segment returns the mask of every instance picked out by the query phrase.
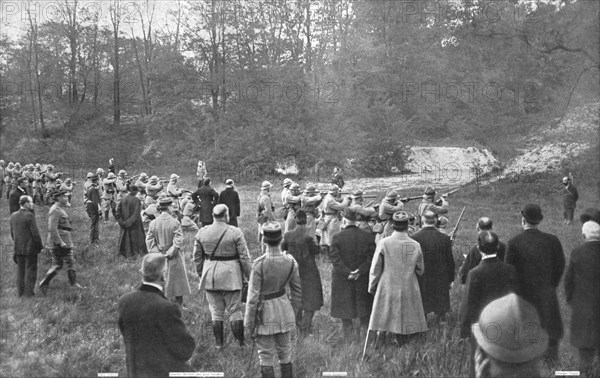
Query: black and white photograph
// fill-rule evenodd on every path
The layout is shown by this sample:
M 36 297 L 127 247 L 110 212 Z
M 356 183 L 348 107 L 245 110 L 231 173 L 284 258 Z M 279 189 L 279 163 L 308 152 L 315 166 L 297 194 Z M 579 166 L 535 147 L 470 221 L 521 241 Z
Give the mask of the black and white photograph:
M 406 377 L 600 377 L 600 0 L 0 0 L 0 377 L 231 377 L 235 378 Z

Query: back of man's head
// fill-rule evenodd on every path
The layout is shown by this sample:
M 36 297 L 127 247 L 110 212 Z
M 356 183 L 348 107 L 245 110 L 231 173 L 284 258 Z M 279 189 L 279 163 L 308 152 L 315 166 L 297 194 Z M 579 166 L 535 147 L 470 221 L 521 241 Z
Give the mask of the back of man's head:
M 594 221 L 588 221 L 582 225 L 582 233 L 584 236 L 586 241 L 596 241 L 600 240 L 600 225 Z
M 478 230 L 482 231 L 491 230 L 492 228 L 492 220 L 488 217 L 482 217 L 478 219 L 477 226 Z
M 20 197 L 19 201 L 19 205 L 22 206 L 26 204 L 31 201 L 32 201 L 31 197 L 27 195 L 24 195 Z
M 422 220 L 424 224 L 429 225 L 435 225 L 437 220 L 436 214 L 433 211 L 429 210 L 425 210 L 422 215 Z
M 478 247 L 481 252 L 485 254 L 492 254 L 496 253 L 498 249 L 499 241 L 497 236 L 494 232 L 488 231 L 480 231 L 478 235 Z
M 143 258 L 141 267 L 140 271 L 143 276 L 143 280 L 147 282 L 159 282 L 163 274 L 166 263 L 166 259 L 164 255 L 160 253 L 148 253 Z

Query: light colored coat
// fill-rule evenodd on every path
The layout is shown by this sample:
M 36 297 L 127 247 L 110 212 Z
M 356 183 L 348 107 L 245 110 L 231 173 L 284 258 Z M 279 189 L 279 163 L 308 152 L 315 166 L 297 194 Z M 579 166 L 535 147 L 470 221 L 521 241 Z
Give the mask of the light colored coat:
M 74 247 L 71 234 L 71 231 L 67 230 L 72 228 L 72 225 L 68 215 L 64 208 L 57 203 L 55 203 L 50 207 L 48 218 L 48 232 L 47 243 L 49 246 L 60 245 L 63 241 L 69 249 Z
M 387 331 L 399 334 L 411 334 L 427 331 L 427 325 L 422 303 L 420 290 L 416 274 L 422 275 L 424 268 L 424 259 L 419 243 L 409 238 L 407 233 L 394 231 L 392 235 L 381 240 L 378 244 L 371 264 L 369 282 L 369 292 L 375 295 L 369 325 L 369 330 Z
M 322 231 L 320 244 L 331 246 L 332 242 L 334 236 L 341 231 L 341 226 L 338 214 L 348 206 L 348 202 L 339 203 L 332 194 L 328 193 L 324 198 L 322 203 L 323 215 L 323 219 L 327 224 L 327 228 Z
M 250 254 L 244 236 L 243 231 L 237 227 L 229 225 L 219 219 L 215 219 L 213 224 L 202 228 L 198 231 L 195 237 L 195 246 L 194 261 L 196 265 L 196 270 L 200 277 L 200 289 L 224 291 L 233 291 L 242 289 L 242 275 L 247 278 L 250 276 L 251 265 L 250 264 Z M 216 260 L 208 260 L 205 255 L 213 255 L 217 257 L 231 257 L 239 255 L 239 259 L 222 261 Z M 218 247 L 216 245 L 219 239 L 226 231 Z
M 246 307 L 244 321 L 245 326 L 251 328 L 257 327 L 257 334 L 262 335 L 269 335 L 287 332 L 296 328 L 295 314 L 301 305 L 302 291 L 298 265 L 292 256 L 277 251 L 265 253 L 256 260 L 252 267 L 249 283 L 248 297 Z M 290 285 L 291 302 L 287 294 L 276 298 L 265 300 L 261 299 L 261 295 L 272 294 Z M 260 323 L 256 324 L 258 310 L 260 313 Z M 262 300 L 262 309 L 259 311 L 259 304 Z
M 183 240 L 183 235 L 180 223 L 167 212 L 162 212 L 158 217 L 150 222 L 149 228 L 146 237 L 146 244 L 149 252 L 157 252 L 162 253 L 172 258 L 168 262 L 168 267 L 164 291 L 165 297 L 170 298 L 191 294 L 189 283 L 186 272 L 184 255 L 180 250 Z

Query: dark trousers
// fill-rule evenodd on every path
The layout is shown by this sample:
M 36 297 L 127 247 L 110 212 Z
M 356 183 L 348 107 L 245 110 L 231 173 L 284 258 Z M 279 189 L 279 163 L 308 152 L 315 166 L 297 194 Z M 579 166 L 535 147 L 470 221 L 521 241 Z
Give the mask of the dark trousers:
M 572 222 L 574 217 L 574 208 L 565 208 L 564 211 L 563 216 L 564 214 L 564 219 L 567 221 Z
M 100 215 L 97 213 L 95 213 L 90 216 L 91 223 L 90 228 L 90 243 L 94 243 L 94 242 L 99 240 L 99 235 Z
M 229 222 L 227 223 L 232 226 L 238 227 L 238 225 L 237 218 L 233 217 L 235 218 L 230 218 Z
M 38 254 L 33 254 L 31 255 L 16 255 L 17 263 L 17 291 L 18 297 L 24 296 L 29 297 L 34 295 L 34 289 L 37 277 Z

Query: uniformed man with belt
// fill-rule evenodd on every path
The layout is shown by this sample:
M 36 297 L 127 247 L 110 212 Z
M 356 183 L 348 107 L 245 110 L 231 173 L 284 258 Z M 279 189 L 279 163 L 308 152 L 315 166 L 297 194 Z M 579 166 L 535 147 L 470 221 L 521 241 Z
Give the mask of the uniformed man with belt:
M 430 209 L 436 216 L 442 215 L 448 213 L 448 203 L 443 195 L 438 201 L 439 205 L 434 201 L 436 192 L 434 188 L 430 187 L 427 187 L 423 195 L 423 200 L 418 206 L 418 218 L 422 218 L 425 211 Z
M 322 203 L 323 215 L 323 220 L 326 226 L 322 232 L 321 241 L 320 239 L 321 248 L 325 250 L 328 255 L 331 244 L 334 235 L 335 235 L 341 231 L 340 214 L 344 209 L 350 205 L 351 198 L 347 197 L 342 202 L 338 202 L 336 198 L 339 192 L 339 187 L 333 183 L 329 189 L 328 193 L 324 198 Z
M 223 348 L 223 328 L 224 316 L 226 312 L 230 314 L 231 329 L 240 346 L 244 346 L 244 331 L 241 308 L 241 296 L 243 285 L 243 277 L 247 279 L 250 274 L 250 254 L 245 240 L 243 231 L 237 227 L 228 225 L 228 207 L 223 204 L 218 204 L 213 209 L 213 224 L 201 228 L 195 236 L 194 260 L 200 280 L 200 290 L 205 289 L 213 324 L 213 331 L 216 341 L 217 348 Z
M 101 195 L 102 199 L 102 208 L 104 216 L 104 221 L 108 223 L 109 217 L 109 212 L 112 212 L 113 216 L 116 220 L 115 210 L 116 212 L 116 204 L 114 200 L 115 196 L 116 188 L 115 183 L 117 178 L 115 174 L 111 172 L 109 172 L 106 178 L 102 180 L 102 184 L 103 190 Z
M 125 170 L 121 170 L 118 172 L 118 176 L 115 182 L 116 192 L 116 201 L 117 205 L 123 197 L 125 197 L 128 193 L 127 173 Z
M 264 245 L 262 242 L 262 224 L 268 222 L 275 221 L 274 208 L 271 197 L 270 191 L 273 186 L 269 181 L 263 181 L 261 185 L 260 193 L 258 199 L 257 217 L 258 227 L 258 240 L 261 245 L 261 252 L 264 251 Z
M 307 220 L 305 228 L 308 236 L 310 236 L 317 243 L 316 230 L 316 223 L 315 219 L 319 216 L 319 211 L 317 207 L 321 204 L 322 198 L 320 194 L 317 190 L 315 185 L 308 185 L 305 189 L 303 194 L 301 197 L 301 209 L 305 211 Z
M 383 232 L 376 236 L 376 242 L 384 238 L 392 235 L 393 231 L 393 225 L 392 218 L 393 214 L 399 211 L 402 211 L 404 207 L 404 203 L 398 201 L 398 193 L 394 190 L 392 190 L 387 193 L 385 198 L 383 199 L 379 208 L 379 219 L 384 223 L 384 227 Z
M 179 178 L 177 174 L 174 173 L 170 175 L 170 179 L 166 189 L 167 195 L 171 197 L 172 201 L 172 208 L 174 213 L 174 217 L 179 218 L 181 217 L 180 197 L 184 192 L 184 190 L 178 187 L 177 183 Z
M 52 254 L 52 265 L 46 274 L 45 278 L 40 282 L 40 290 L 45 296 L 49 284 L 52 279 L 62 268 L 64 263 L 66 265 L 68 278 L 71 285 L 78 288 L 84 288 L 76 281 L 76 273 L 73 266 L 74 262 L 73 243 L 71 235 L 72 227 L 71 221 L 66 210 L 68 200 L 66 191 L 59 190 L 54 192 L 53 198 L 55 202 L 50 209 L 48 219 L 48 233 L 47 244 Z
M 367 207 L 363 206 L 363 191 L 360 189 L 358 189 L 353 192 L 351 196 L 352 202 L 351 206 L 357 215 L 357 227 L 366 231 L 373 233 L 372 227 L 370 223 L 372 219 L 376 217 L 378 213 L 374 207 Z
M 295 214 L 297 210 L 301 208 L 301 194 L 300 187 L 298 183 L 292 183 L 289 188 L 289 190 L 285 196 L 284 209 L 285 207 L 287 211 L 287 215 L 285 219 L 285 233 L 294 229 L 296 225 L 295 220 Z
M 280 365 L 282 378 L 293 378 L 293 369 L 291 357 L 290 331 L 294 329 L 296 325 L 295 314 L 301 307 L 302 292 L 298 265 L 292 256 L 281 253 L 280 244 L 282 237 L 282 229 L 278 222 L 267 222 L 262 225 L 263 240 L 267 246 L 266 253 L 257 259 L 253 265 L 250 277 L 248 295 L 244 320 L 244 324 L 255 337 L 261 368 L 262 378 L 270 377 L 274 378 L 274 358 L 277 356 Z M 290 286 L 291 302 L 286 292 L 286 286 Z

